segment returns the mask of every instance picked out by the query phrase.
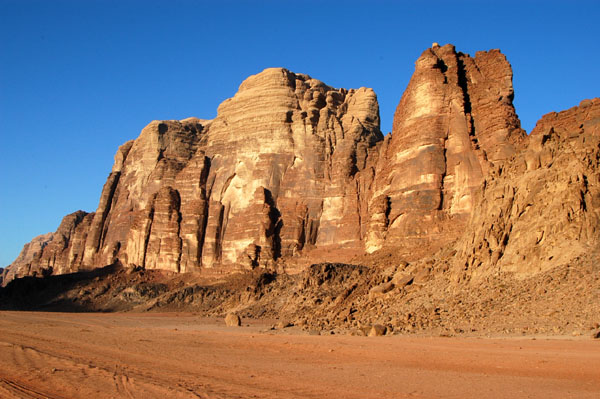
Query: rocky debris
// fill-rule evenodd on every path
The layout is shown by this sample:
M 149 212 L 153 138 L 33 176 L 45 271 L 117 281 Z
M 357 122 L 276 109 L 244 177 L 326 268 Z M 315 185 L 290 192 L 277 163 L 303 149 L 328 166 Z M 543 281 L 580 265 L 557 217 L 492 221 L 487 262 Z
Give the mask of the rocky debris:
M 387 331 L 387 327 L 379 324 L 375 324 L 369 329 L 368 336 L 370 337 L 377 336 L 381 336 L 385 335 Z
M 277 329 L 283 329 L 291 327 L 293 327 L 293 323 L 292 323 L 288 321 L 279 321 L 276 326 Z
M 179 121 L 154 121 L 144 128 L 138 138 L 119 147 L 95 214 L 70 216 L 77 231 L 55 234 L 37 259 L 14 261 L 10 275 L 29 275 L 42 269 L 57 274 L 90 269 L 114 263 L 179 272 L 200 272 L 216 275 L 261 267 L 294 273 L 311 263 L 287 261 L 311 254 L 311 250 L 372 252 L 386 245 L 402 247 L 404 253 L 428 252 L 458 238 L 472 209 L 472 195 L 492 165 L 511 156 L 523 135 L 513 105 L 512 73 L 510 66 L 500 51 L 480 52 L 473 58 L 447 46 L 428 48 L 417 61 L 415 73 L 397 109 L 392 133 L 384 140 L 381 133 L 377 97 L 371 89 L 335 89 L 318 80 L 280 68 L 271 68 L 244 80 L 235 96 L 221 103 L 214 121 L 190 118 Z
M 575 259 L 572 263 L 520 279 L 500 274 L 458 285 L 453 282 L 451 269 L 433 264 L 430 280 L 424 285 L 413 284 L 391 290 L 384 296 L 372 297 L 368 291 L 390 277 L 391 272 L 401 261 L 394 259 L 385 268 L 353 265 L 313 265 L 298 275 L 276 274 L 253 271 L 229 275 L 215 279 L 203 279 L 194 274 L 182 274 L 157 270 L 140 270 L 134 273 L 117 266 L 86 272 L 42 278 L 27 277 L 12 281 L 0 291 L 0 309 L 63 311 L 128 311 L 149 312 L 188 311 L 203 316 L 220 318 L 230 313 L 249 319 L 281 320 L 274 326 L 280 330 L 289 322 L 298 330 L 341 334 L 359 331 L 367 336 L 374 324 L 385 326 L 388 334 L 408 334 L 485 336 L 496 335 L 508 336 L 571 335 L 596 330 L 598 299 L 600 295 L 600 266 L 597 261 L 599 254 L 597 250 Z M 429 265 L 423 261 L 399 268 L 414 273 Z M 452 262 L 452 251 L 436 253 L 436 258 Z
M 236 314 L 232 313 L 228 313 L 225 318 L 225 324 L 230 327 L 237 327 L 241 326 L 241 318 Z
M 494 168 L 481 188 L 469 227 L 458 244 L 456 260 L 457 278 L 477 278 L 502 271 L 530 275 L 566 264 L 599 246 L 598 234 L 600 215 L 600 99 L 583 101 L 579 106 L 562 112 L 545 115 L 537 124 L 519 152 L 509 161 Z

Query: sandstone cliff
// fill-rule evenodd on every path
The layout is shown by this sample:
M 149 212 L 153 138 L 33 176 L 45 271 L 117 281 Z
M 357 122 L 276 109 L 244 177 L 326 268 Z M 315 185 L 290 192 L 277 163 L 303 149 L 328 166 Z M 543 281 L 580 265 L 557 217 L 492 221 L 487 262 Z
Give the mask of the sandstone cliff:
M 519 152 L 508 162 L 494 167 L 482 187 L 467 231 L 459 243 L 456 260 L 460 278 L 473 278 L 498 272 L 514 272 L 523 276 L 529 275 L 573 262 L 585 254 L 597 250 L 600 243 L 598 236 L 600 214 L 600 99 L 583 100 L 579 106 L 558 113 L 554 112 L 546 115 L 539 121 Z
M 32 263 L 37 264 L 37 261 L 41 255 L 42 249 L 52 240 L 54 233 L 47 233 L 33 238 L 29 243 L 25 244 L 18 257 L 13 262 L 11 267 L 7 267 L 3 272 L 3 281 L 9 281 L 15 278 L 33 274 L 31 267 Z
M 386 138 L 375 166 L 370 205 L 370 221 L 367 227 L 365 245 L 368 252 L 379 249 L 385 244 L 413 248 L 427 244 L 439 247 L 453 240 L 461 233 L 472 210 L 473 194 L 493 165 L 514 155 L 516 146 L 525 136 L 513 106 L 512 70 L 505 57 L 497 50 L 478 52 L 474 58 L 456 52 L 453 45 L 435 46 L 425 50 L 416 63 L 415 72 L 396 110 L 391 136 Z
M 309 249 L 374 251 L 387 245 L 409 252 L 421 248 L 439 247 L 457 238 L 463 231 L 473 208 L 473 195 L 489 172 L 514 154 L 524 136 L 513 106 L 512 70 L 500 51 L 478 52 L 474 58 L 456 51 L 452 45 L 427 49 L 416 62 L 415 73 L 396 111 L 392 134 L 384 139 L 379 128 L 379 110 L 376 95 L 371 89 L 335 89 L 318 80 L 280 68 L 268 69 L 245 80 L 234 97 L 220 104 L 215 120 L 154 121 L 144 128 L 138 138 L 120 146 L 95 213 L 77 212 L 66 217 L 59 229 L 30 261 L 16 260 L 9 268 L 13 276 L 43 271 L 58 274 L 99 267 L 114 263 L 180 272 L 204 271 L 214 273 L 272 265 L 275 261 L 303 255 Z

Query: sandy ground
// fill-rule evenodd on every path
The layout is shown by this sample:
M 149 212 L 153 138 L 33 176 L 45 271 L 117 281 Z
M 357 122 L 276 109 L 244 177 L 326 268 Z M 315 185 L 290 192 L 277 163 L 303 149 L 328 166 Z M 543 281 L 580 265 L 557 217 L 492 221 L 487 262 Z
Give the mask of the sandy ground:
M 318 336 L 295 333 L 269 333 L 259 324 L 238 328 L 227 328 L 219 321 L 202 319 L 192 314 L 101 314 L 0 312 L 0 398 L 332 398 L 600 398 L 600 342 L 589 339 L 489 339 L 463 338 Z

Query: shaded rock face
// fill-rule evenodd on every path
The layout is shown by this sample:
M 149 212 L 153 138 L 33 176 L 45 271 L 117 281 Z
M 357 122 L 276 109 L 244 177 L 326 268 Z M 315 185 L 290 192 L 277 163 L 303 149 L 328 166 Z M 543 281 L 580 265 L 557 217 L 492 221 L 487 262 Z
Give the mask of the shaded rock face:
M 36 237 L 28 243 L 24 245 L 22 250 L 17 258 L 13 261 L 12 265 L 17 265 L 18 267 L 13 266 L 5 268 L 2 272 L 2 281 L 9 281 L 15 278 L 30 275 L 32 274 L 30 268 L 32 263 L 38 260 L 44 247 L 52 240 L 54 233 L 47 233 Z
M 548 270 L 556 266 L 564 265 L 597 248 L 599 244 L 598 231 L 600 214 L 600 99 L 582 101 L 579 106 L 559 113 L 554 112 L 546 115 L 541 119 L 516 155 L 509 161 L 494 168 L 484 183 L 477 199 L 469 228 L 457 245 L 457 278 L 476 278 L 501 271 L 512 272 L 525 276 Z
M 84 246 L 89 230 L 93 215 L 82 211 L 78 211 L 64 217 L 56 232 L 38 236 L 29 243 L 25 245 L 19 256 L 6 270 L 3 285 L 17 277 L 55 274 L 62 274 L 74 272 L 80 269 L 84 251 Z
M 374 167 L 375 178 L 373 182 L 365 244 L 367 251 L 371 252 L 381 248 L 383 244 L 417 246 L 427 242 L 440 246 L 457 237 L 463 229 L 472 209 L 474 192 L 480 185 L 491 166 L 514 155 L 516 145 L 525 137 L 512 103 L 513 93 L 511 68 L 505 57 L 497 50 L 478 52 L 474 58 L 456 51 L 452 45 L 436 46 L 426 50 L 416 62 L 415 72 L 396 110 L 392 134 L 385 139 Z
M 62 225 L 32 262 L 16 261 L 10 268 L 20 275 L 51 267 L 54 273 L 91 269 L 115 263 L 181 272 L 225 273 L 238 269 L 270 266 L 279 259 L 300 256 L 310 249 L 331 250 L 374 251 L 385 245 L 401 246 L 408 251 L 424 245 L 441 245 L 459 237 L 472 210 L 474 193 L 493 166 L 512 156 L 524 136 L 512 104 L 512 71 L 504 56 L 499 51 L 481 52 L 472 58 L 448 46 L 428 48 L 417 61 L 415 73 L 396 111 L 392 134 L 384 139 L 380 131 L 379 110 L 376 95 L 371 89 L 336 89 L 306 75 L 293 73 L 281 68 L 268 69 L 245 80 L 234 97 L 222 103 L 214 120 L 154 121 L 144 128 L 138 138 L 122 145 L 115 156 L 114 166 L 105 184 L 95 213 L 69 215 L 64 230 Z

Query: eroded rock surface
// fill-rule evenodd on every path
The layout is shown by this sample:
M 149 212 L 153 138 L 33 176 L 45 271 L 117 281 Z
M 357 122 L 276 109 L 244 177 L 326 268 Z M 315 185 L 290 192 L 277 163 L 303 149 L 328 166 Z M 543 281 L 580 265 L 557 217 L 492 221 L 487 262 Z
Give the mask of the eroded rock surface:
M 30 269 L 32 262 L 37 261 L 39 258 L 44 247 L 52 240 L 54 233 L 47 233 L 36 237 L 26 244 L 24 246 L 18 257 L 12 262 L 13 267 L 8 267 L 2 271 L 2 281 L 9 281 L 15 278 L 33 274 Z
M 371 89 L 335 89 L 306 75 L 296 74 L 281 68 L 271 68 L 245 80 L 234 97 L 222 103 L 214 120 L 209 121 L 192 118 L 180 121 L 154 121 L 144 128 L 138 138 L 121 146 L 116 154 L 113 168 L 103 189 L 97 211 L 85 218 L 86 233 L 71 243 L 61 238 L 64 234 L 56 234 L 39 260 L 40 267 L 53 267 L 55 273 L 94 268 L 117 262 L 128 265 L 182 272 L 205 270 L 218 273 L 269 265 L 279 258 L 298 254 L 306 247 L 361 248 L 360 219 L 366 215 L 366 207 L 361 209 L 358 176 L 365 167 L 369 153 L 383 137 L 379 129 L 379 110 L 376 95 Z M 60 246 L 73 255 L 54 256 Z
M 56 232 L 36 237 L 33 241 L 26 245 L 15 262 L 7 268 L 4 284 L 17 277 L 72 273 L 80 270 L 84 251 L 84 246 L 94 214 L 89 214 L 83 211 L 78 211 L 64 217 Z
M 114 166 L 104 186 L 96 213 L 69 215 L 54 236 L 49 238 L 35 257 L 16 259 L 6 276 L 27 275 L 49 269 L 55 274 L 91 269 L 115 263 L 149 269 L 216 274 L 259 267 L 287 268 L 288 273 L 297 271 L 286 259 L 302 256 L 310 250 L 373 252 L 386 246 L 415 254 L 444 246 L 462 235 L 473 210 L 475 195 L 490 172 L 496 174 L 526 140 L 512 103 L 513 94 L 511 66 L 498 50 L 477 53 L 474 58 L 456 51 L 452 45 L 427 49 L 416 62 L 415 73 L 396 110 L 392 135 L 382 138 L 376 94 L 370 89 L 335 89 L 318 80 L 280 68 L 270 68 L 243 81 L 236 95 L 220 104 L 215 120 L 154 121 L 144 128 L 138 138 L 122 145 L 116 153 Z
M 479 187 L 491 166 L 514 155 L 515 147 L 525 136 L 512 103 L 513 94 L 511 66 L 498 50 L 478 52 L 474 58 L 456 51 L 453 45 L 426 49 L 416 63 L 415 72 L 396 110 L 391 136 L 386 137 L 375 165 L 375 176 L 369 208 L 369 223 L 366 228 L 366 251 L 373 252 L 386 244 L 412 247 L 426 244 L 441 246 L 456 238 L 464 227 L 472 209 L 474 191 Z
M 515 272 L 521 275 L 530 275 L 566 264 L 599 247 L 598 230 L 600 218 L 600 98 L 582 101 L 580 105 L 559 113 L 553 112 L 544 116 L 537 124 L 519 152 L 508 162 L 496 166 L 484 183 L 477 201 L 468 230 L 458 246 L 457 265 L 460 277 L 474 277 L 499 272 Z

